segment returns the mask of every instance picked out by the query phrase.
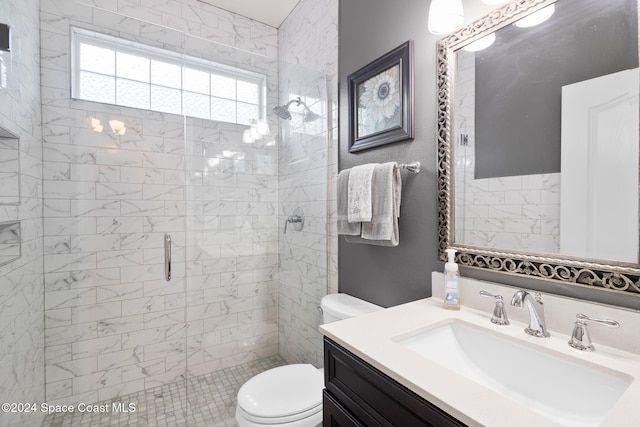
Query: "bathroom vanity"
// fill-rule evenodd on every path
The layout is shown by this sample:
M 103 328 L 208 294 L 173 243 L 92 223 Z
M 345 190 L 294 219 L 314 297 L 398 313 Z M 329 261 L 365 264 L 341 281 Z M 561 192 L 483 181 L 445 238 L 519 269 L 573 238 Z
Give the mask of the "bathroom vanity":
M 352 426 L 399 425 L 408 426 L 431 426 L 444 427 L 465 425 L 437 407 L 326 337 L 324 341 L 325 381 L 326 388 L 323 393 L 323 413 L 324 425 L 345 427 Z
M 510 325 L 500 326 L 491 323 L 493 300 L 479 296 L 480 290 L 502 295 L 509 302 L 515 288 L 463 278 L 461 282 L 463 306 L 459 312 L 444 310 L 435 285 L 433 297 L 319 327 L 325 338 L 324 425 L 339 426 L 376 425 L 501 426 L 637 426 L 636 407 L 640 395 L 640 362 L 639 339 L 634 327 L 638 319 L 637 312 L 544 294 L 547 328 L 552 336 L 543 338 L 527 335 L 524 331 L 528 324 L 528 310 L 507 305 Z M 568 343 L 577 312 L 600 318 L 614 318 L 621 323 L 620 329 L 610 329 L 592 323 L 590 330 L 596 350 L 591 352 L 572 349 Z M 443 276 L 434 272 L 434 284 Z

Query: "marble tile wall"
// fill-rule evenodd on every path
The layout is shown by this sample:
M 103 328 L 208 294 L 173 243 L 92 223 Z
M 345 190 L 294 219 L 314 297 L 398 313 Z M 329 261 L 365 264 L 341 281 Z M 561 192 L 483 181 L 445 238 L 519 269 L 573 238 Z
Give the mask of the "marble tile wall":
M 47 402 L 52 403 L 93 402 L 179 380 L 187 373 L 200 374 L 277 353 L 277 225 L 274 219 L 277 201 L 277 151 L 274 134 L 253 145 L 241 143 L 243 126 L 189 119 L 173 115 L 75 100 L 69 98 L 69 25 L 73 25 L 267 74 L 267 108 L 277 104 L 277 29 L 192 0 L 164 0 L 100 1 L 48 0 L 41 5 L 42 85 L 44 156 L 44 241 Z M 171 233 L 173 244 L 173 279 L 167 283 L 164 278 L 163 233 Z M 128 131 L 121 137 L 109 132 L 107 124 L 111 118 L 124 122 Z M 93 117 L 105 123 L 105 132 L 93 132 L 88 125 Z
M 335 193 L 333 189 L 337 175 L 337 143 L 335 139 L 337 124 L 337 100 L 338 0 L 302 0 L 279 29 L 279 70 L 280 104 L 299 97 L 321 118 L 311 122 L 303 122 L 303 107 L 291 104 L 292 117 L 291 121 L 280 120 L 281 136 L 279 143 L 279 191 L 280 205 L 278 223 L 280 240 L 279 353 L 288 363 L 311 363 L 319 367 L 323 363 L 322 340 L 317 328 L 322 318 L 318 309 L 320 300 L 327 292 L 328 284 L 337 291 L 337 244 L 334 219 Z M 298 232 L 290 225 L 285 235 L 283 231 L 284 221 L 299 206 L 305 213 L 304 229 Z
M 39 0 L 0 0 L 0 22 L 11 26 L 11 52 L 0 52 L 0 126 L 19 137 L 19 151 L 21 170 L 21 185 L 22 197 L 19 203 L 0 205 L 0 222 L 20 220 L 21 224 L 22 253 L 20 258 L 0 268 L 0 402 L 44 402 L 44 336 L 43 309 L 44 287 L 43 283 L 42 176 L 42 149 L 40 95 L 40 65 L 38 29 Z M 0 417 L 0 426 L 29 425 L 39 425 L 41 417 L 40 413 L 2 413 Z
M 219 369 L 278 354 L 278 227 L 277 214 L 278 192 L 278 174 L 276 137 L 274 133 L 253 144 L 242 143 L 243 127 L 189 118 L 187 122 L 187 200 L 186 209 L 187 231 L 186 237 L 187 363 L 189 375 L 200 375 Z

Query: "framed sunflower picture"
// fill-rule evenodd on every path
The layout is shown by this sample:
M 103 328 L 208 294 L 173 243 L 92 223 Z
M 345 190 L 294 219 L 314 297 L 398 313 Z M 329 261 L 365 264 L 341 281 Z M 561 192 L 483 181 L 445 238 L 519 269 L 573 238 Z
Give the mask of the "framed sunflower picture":
M 413 101 L 413 83 L 414 79 L 413 64 L 413 41 L 410 40 L 348 76 L 349 88 L 349 152 L 354 152 L 382 145 L 414 138 Z

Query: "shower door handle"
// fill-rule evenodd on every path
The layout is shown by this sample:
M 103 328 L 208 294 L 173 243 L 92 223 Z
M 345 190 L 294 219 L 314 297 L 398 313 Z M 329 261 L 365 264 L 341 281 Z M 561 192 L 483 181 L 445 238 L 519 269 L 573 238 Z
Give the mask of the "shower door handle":
M 170 282 L 171 278 L 171 236 L 169 233 L 165 233 L 164 239 L 165 269 L 165 280 Z

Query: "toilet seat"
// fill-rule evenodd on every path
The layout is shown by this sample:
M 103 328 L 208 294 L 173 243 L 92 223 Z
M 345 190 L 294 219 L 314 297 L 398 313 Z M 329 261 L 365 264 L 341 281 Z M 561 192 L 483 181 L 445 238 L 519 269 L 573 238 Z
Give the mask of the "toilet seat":
M 258 425 L 276 425 L 291 424 L 298 421 L 309 419 L 315 415 L 322 413 L 322 404 L 303 412 L 286 416 L 274 417 L 263 417 L 255 416 L 246 412 L 242 407 L 238 406 L 237 411 L 237 415 L 239 414 L 244 420 L 252 422 Z
M 310 364 L 294 364 L 271 369 L 255 376 L 244 384 L 238 392 L 238 403 L 237 412 L 246 420 L 260 424 L 283 424 L 309 418 L 322 411 L 323 373 Z

